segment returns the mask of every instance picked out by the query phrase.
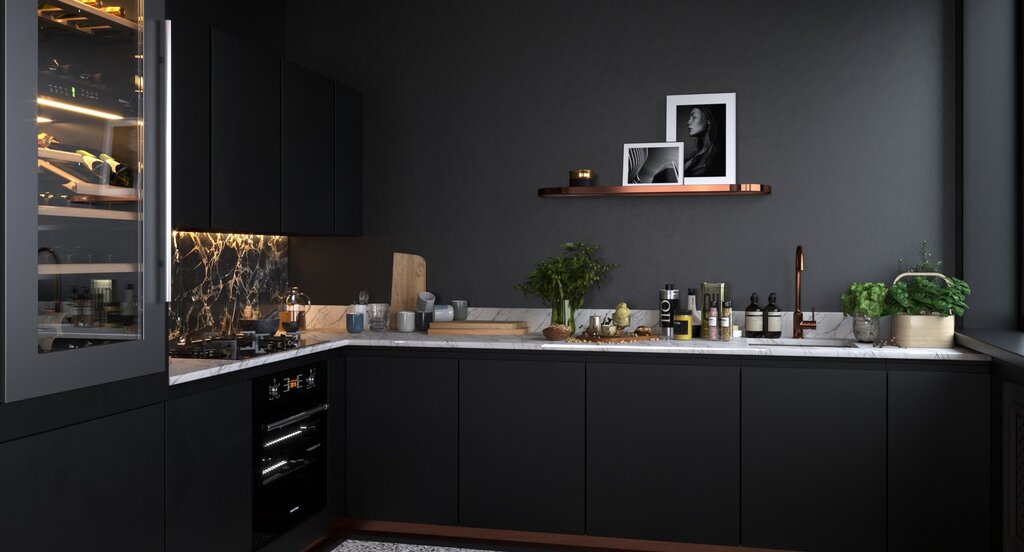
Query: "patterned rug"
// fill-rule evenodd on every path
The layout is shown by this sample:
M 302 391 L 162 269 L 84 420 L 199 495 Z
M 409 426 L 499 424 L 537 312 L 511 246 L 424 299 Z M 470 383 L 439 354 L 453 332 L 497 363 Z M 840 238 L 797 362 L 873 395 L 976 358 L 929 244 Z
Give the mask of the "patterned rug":
M 404 544 L 400 543 L 390 543 L 354 540 L 349 539 L 345 541 L 331 552 L 492 552 L 481 550 L 473 549 Z

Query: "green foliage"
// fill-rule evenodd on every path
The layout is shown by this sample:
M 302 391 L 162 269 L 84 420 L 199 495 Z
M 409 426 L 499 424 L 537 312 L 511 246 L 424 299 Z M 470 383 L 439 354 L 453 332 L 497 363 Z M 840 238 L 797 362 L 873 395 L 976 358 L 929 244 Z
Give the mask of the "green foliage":
M 563 300 L 568 300 L 573 311 L 581 308 L 585 296 L 593 286 L 599 287 L 606 278 L 609 271 L 617 265 L 613 263 L 608 263 L 597 256 L 597 247 L 580 242 L 576 243 L 569 242 L 560 245 L 564 251 L 560 256 L 547 258 L 538 263 L 522 283 L 514 285 L 514 289 L 522 291 L 524 296 L 537 295 L 547 306 L 551 306 Z
M 966 297 L 971 291 L 969 285 L 964 281 L 954 277 L 939 278 L 931 277 L 910 276 L 894 283 L 888 293 L 886 304 L 890 312 L 912 314 L 939 314 L 945 316 L 952 314 L 962 316 L 968 307 L 965 301 Z M 935 262 L 927 246 L 927 242 L 923 240 L 920 252 L 921 262 L 910 268 L 909 272 L 938 272 L 942 265 L 941 261 Z M 903 272 L 903 261 L 901 258 L 898 265 L 901 272 Z
M 841 297 L 843 314 L 851 316 L 856 315 L 863 315 L 873 317 L 880 317 L 888 313 L 886 305 L 887 288 L 884 283 L 876 283 L 868 282 L 864 283 L 854 282 Z

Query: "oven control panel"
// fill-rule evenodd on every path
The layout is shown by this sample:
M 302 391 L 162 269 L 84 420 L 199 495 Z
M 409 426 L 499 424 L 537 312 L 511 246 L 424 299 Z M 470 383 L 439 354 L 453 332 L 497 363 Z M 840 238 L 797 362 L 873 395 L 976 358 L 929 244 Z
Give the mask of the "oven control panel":
M 296 373 L 274 378 L 268 385 L 267 396 L 268 400 L 276 400 L 288 394 L 313 389 L 317 387 L 317 372 L 316 367 L 310 367 Z

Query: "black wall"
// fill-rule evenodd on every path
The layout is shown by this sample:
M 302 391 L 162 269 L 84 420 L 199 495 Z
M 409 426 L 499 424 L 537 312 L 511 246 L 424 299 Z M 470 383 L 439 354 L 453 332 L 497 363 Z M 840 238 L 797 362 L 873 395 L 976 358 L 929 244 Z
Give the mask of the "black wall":
M 854 280 L 892 281 L 898 257 L 913 259 L 922 238 L 954 269 L 955 10 L 953 1 L 930 0 L 817 2 L 812 0 L 646 1 L 583 1 L 451 2 L 342 2 L 329 31 L 318 9 L 289 14 L 288 51 L 327 49 L 313 61 L 365 93 L 365 238 L 293 238 L 290 244 L 291 276 L 317 303 L 349 303 L 359 288 L 370 287 L 374 300 L 388 300 L 392 250 L 421 254 L 427 258 L 429 287 L 444 298 L 465 297 L 478 306 L 540 306 L 512 289 L 539 259 L 557 253 L 556 244 L 580 240 L 600 245 L 602 256 L 621 265 L 587 304 L 604 307 L 624 299 L 637 308 L 655 308 L 656 290 L 669 281 L 684 289 L 703 280 L 726 280 L 742 309 L 750 293 L 777 291 L 783 308 L 792 308 L 795 246 L 806 246 L 804 308 L 839 311 L 839 294 Z M 537 188 L 566 185 L 570 168 L 593 168 L 603 184 L 620 184 L 622 143 L 664 140 L 666 94 L 737 92 L 737 179 L 773 185 L 768 197 L 540 199 Z

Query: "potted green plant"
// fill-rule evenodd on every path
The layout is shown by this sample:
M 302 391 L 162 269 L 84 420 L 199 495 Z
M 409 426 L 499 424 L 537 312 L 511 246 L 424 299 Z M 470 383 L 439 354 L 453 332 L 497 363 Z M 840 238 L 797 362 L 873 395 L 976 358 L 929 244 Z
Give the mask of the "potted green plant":
M 841 298 L 843 314 L 854 318 L 853 325 L 854 337 L 861 342 L 872 343 L 877 339 L 879 330 L 879 319 L 887 313 L 886 301 L 888 290 L 884 283 L 864 282 L 853 282 Z
M 953 346 L 954 332 L 954 316 L 962 316 L 968 307 L 965 300 L 971 290 L 967 283 L 955 277 L 949 277 L 941 273 L 941 261 L 934 261 L 926 242 L 922 242 L 921 261 L 904 273 L 902 258 L 899 262 L 900 273 L 896 278 L 887 295 L 887 307 L 894 313 L 893 334 L 897 344 L 904 347 L 948 348 Z
M 534 295 L 540 298 L 545 305 L 552 308 L 551 325 L 566 325 L 570 330 L 570 336 L 575 327 L 574 315 L 576 310 L 581 309 L 586 294 L 595 286 L 599 287 L 606 278 L 609 271 L 618 265 L 607 262 L 597 256 L 597 246 L 588 245 L 582 242 L 560 244 L 564 252 L 556 257 L 549 257 L 539 262 L 529 274 L 524 282 L 514 285 L 514 289 L 522 291 L 525 296 Z

